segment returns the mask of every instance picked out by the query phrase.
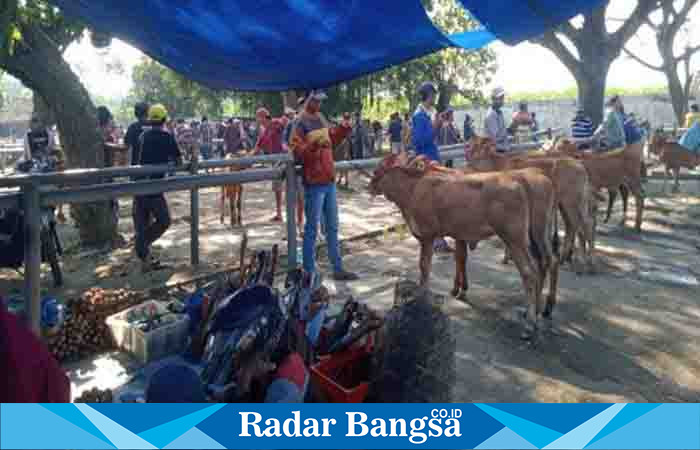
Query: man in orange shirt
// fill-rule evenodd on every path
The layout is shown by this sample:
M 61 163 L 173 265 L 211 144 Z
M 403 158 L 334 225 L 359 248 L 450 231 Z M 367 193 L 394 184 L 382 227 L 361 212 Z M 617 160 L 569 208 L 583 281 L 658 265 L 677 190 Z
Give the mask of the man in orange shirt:
M 321 100 L 325 98 L 325 94 L 321 92 L 311 92 L 307 97 L 292 134 L 290 145 L 297 160 L 301 162 L 303 167 L 306 224 L 303 242 L 303 268 L 308 274 L 316 270 L 315 253 L 315 246 L 319 223 L 323 214 L 325 222 L 329 258 L 333 268 L 335 280 L 344 281 L 357 280 L 357 275 L 343 269 L 338 239 L 338 215 L 335 180 L 335 169 L 333 155 L 333 147 L 341 143 L 352 130 L 348 120 L 344 119 L 340 126 L 332 127 L 320 112 Z

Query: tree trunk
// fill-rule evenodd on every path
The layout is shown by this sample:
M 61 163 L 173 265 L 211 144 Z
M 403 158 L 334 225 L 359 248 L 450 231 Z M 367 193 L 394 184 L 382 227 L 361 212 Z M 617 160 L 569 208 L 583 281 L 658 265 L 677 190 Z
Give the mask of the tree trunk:
M 21 25 L 22 40 L 11 55 L 5 55 L 0 61 L 2 67 L 41 97 L 55 115 L 68 168 L 87 168 L 104 167 L 104 154 L 102 138 L 97 128 L 96 111 L 87 91 L 65 61 L 59 48 L 39 29 L 25 23 Z M 100 202 L 71 207 L 71 213 L 78 227 L 83 245 L 103 245 L 114 241 L 117 235 L 116 221 L 113 215 L 110 202 Z
M 32 117 L 37 117 L 42 125 L 42 126 L 46 127 L 50 127 L 56 124 L 56 120 L 55 116 L 46 103 L 39 94 L 33 92 L 33 110 Z
M 683 126 L 684 122 L 684 118 L 687 112 L 688 104 L 688 99 L 686 95 L 686 92 L 681 82 L 677 72 L 677 67 L 666 67 L 664 72 L 667 79 L 669 92 L 675 116 L 679 125 Z
M 578 102 L 580 108 L 582 105 L 586 115 L 591 118 L 595 129 L 602 122 L 604 109 L 607 69 L 604 74 L 601 70 L 600 76 L 595 76 L 591 74 L 577 79 L 578 95 Z

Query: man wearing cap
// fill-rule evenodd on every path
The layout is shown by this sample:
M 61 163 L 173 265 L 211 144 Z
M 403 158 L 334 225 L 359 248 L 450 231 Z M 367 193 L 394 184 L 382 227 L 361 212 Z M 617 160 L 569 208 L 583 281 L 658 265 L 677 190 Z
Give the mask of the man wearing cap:
M 303 243 L 303 269 L 309 273 L 316 271 L 315 248 L 318 226 L 322 216 L 325 218 L 328 253 L 334 272 L 334 279 L 341 281 L 349 281 L 357 279 L 357 275 L 343 269 L 338 238 L 338 215 L 333 154 L 333 146 L 340 144 L 351 131 L 350 124 L 344 119 L 340 126 L 332 127 L 320 112 L 321 101 L 326 95 L 320 92 L 311 92 L 307 97 L 303 110 L 300 114 L 293 132 L 290 145 L 296 157 L 303 165 L 306 222 Z
M 136 253 L 142 263 L 142 268 L 144 272 L 160 268 L 160 263 L 151 256 L 151 245 L 165 233 L 171 224 L 171 219 L 165 195 L 161 193 L 135 197 L 133 209 Z M 163 129 L 168 115 L 166 108 L 160 104 L 150 106 L 148 113 L 148 123 L 151 127 L 144 131 L 139 140 L 140 147 L 138 165 L 164 165 L 169 164 L 182 165 L 182 156 L 174 136 Z M 150 180 L 164 178 L 163 174 L 149 176 Z
M 266 154 L 280 154 L 284 152 L 282 145 L 283 134 L 286 123 L 280 119 L 272 119 L 269 111 L 265 108 L 259 108 L 256 112 L 256 120 L 259 126 L 260 131 L 258 140 L 255 146 L 255 155 L 263 152 Z M 276 216 L 272 218 L 272 221 L 278 222 L 282 221 L 282 194 L 283 184 L 282 180 L 276 180 L 272 182 L 272 189 L 275 194 L 276 204 Z
M 502 110 L 504 104 L 505 92 L 503 88 L 497 87 L 491 92 L 491 107 L 484 120 L 484 132 L 485 136 L 491 139 L 496 145 L 497 152 L 506 152 L 510 150 L 510 144 L 508 134 L 508 130 L 505 124 L 504 116 Z

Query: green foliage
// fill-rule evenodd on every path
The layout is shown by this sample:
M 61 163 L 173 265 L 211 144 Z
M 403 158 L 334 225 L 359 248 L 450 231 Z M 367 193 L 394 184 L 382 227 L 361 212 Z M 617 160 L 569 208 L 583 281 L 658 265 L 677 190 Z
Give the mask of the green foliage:
M 172 117 L 192 118 L 204 114 L 216 117 L 222 114 L 222 103 L 226 94 L 212 90 L 185 78 L 155 61 L 145 58 L 141 63 L 134 67 L 132 76 L 133 80 L 133 86 L 128 98 L 134 103 L 138 101 L 145 101 L 151 103 L 161 103 L 165 105 Z
M 577 100 L 577 90 L 574 86 L 566 89 L 555 91 L 521 92 L 516 92 L 508 93 L 508 101 L 510 102 L 529 101 L 527 102 L 541 101 L 564 100 L 566 99 Z M 627 96 L 642 96 L 667 95 L 667 87 L 662 85 L 652 86 L 636 88 L 630 88 L 610 87 L 606 89 L 605 97 L 614 95 Z M 455 103 L 460 106 L 466 105 L 463 103 Z

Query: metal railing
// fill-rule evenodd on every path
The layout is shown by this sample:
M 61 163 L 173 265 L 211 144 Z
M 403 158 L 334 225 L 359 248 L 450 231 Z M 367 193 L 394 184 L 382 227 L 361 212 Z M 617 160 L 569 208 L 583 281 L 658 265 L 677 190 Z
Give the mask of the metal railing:
M 25 268 L 24 289 L 30 326 L 36 333 L 40 332 L 40 285 L 41 263 L 40 212 L 42 207 L 66 203 L 81 204 L 118 198 L 187 190 L 191 192 L 190 203 L 190 261 L 193 266 L 199 265 L 199 189 L 220 186 L 286 179 L 287 249 L 288 267 L 297 267 L 296 187 L 296 178 L 298 170 L 293 159 L 288 154 L 278 154 L 199 162 L 186 167 L 162 166 L 136 166 L 112 168 L 68 170 L 61 173 L 18 175 L 0 179 L 0 187 L 9 188 L 5 194 L 0 194 L 0 208 L 19 207 L 25 211 L 25 242 L 24 246 Z M 336 162 L 336 171 L 346 171 L 373 169 L 383 158 Z M 442 160 L 456 160 L 465 158 L 464 144 L 440 147 Z M 133 178 L 172 174 L 167 178 L 130 181 L 116 180 L 120 178 Z M 538 148 L 538 143 L 512 145 L 514 152 Z M 214 168 L 244 168 L 240 171 L 204 173 L 200 171 Z M 266 163 L 275 163 L 274 167 L 254 168 L 250 166 Z

